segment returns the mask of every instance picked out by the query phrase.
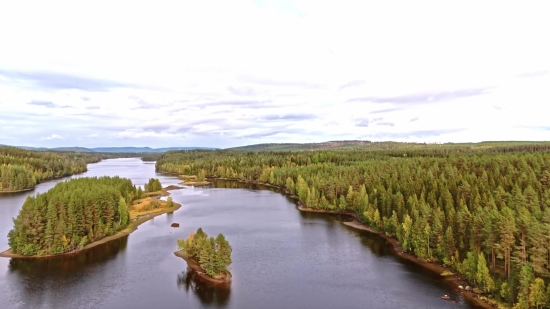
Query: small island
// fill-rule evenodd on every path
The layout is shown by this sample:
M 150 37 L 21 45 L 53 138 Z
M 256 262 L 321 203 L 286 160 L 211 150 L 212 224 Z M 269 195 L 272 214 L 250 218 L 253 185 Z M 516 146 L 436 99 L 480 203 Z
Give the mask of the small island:
M 187 239 L 177 239 L 178 250 L 175 255 L 184 259 L 190 268 L 209 283 L 217 284 L 230 282 L 231 274 L 227 267 L 232 263 L 231 256 L 232 249 L 229 243 L 223 234 L 218 234 L 217 238 L 209 237 L 200 227 L 195 234 L 192 231 Z
M 185 180 L 179 184 L 186 185 L 191 185 L 196 187 L 209 185 L 211 184 L 210 182 L 206 180 L 206 178 L 204 170 L 200 170 L 202 171 L 199 171 L 198 175 L 179 175 L 178 178 L 183 180 Z
M 181 206 L 172 201 L 170 196 L 165 202 L 158 198 L 168 195 L 167 189 L 163 189 L 158 179 L 150 179 L 148 184 L 144 185 L 145 191 L 135 185 L 128 179 L 117 177 L 79 178 L 61 182 L 45 193 L 34 196 L 28 197 L 14 221 L 14 228 L 8 233 L 8 241 L 10 249 L 0 253 L 1 257 L 20 258 L 36 258 L 67 254 L 72 254 L 127 235 L 134 231 L 142 223 L 158 215 L 176 210 Z

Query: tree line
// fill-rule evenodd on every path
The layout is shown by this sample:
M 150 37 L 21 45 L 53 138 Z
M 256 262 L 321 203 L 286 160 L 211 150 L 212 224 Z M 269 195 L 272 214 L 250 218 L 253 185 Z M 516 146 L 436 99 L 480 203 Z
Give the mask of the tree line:
M 264 182 L 284 187 L 297 196 L 309 208 L 354 212 L 365 225 L 398 239 L 404 250 L 424 259 L 442 264 L 466 276 L 477 289 L 517 308 L 546 307 L 550 305 L 550 231 L 550 150 L 547 144 L 516 144 L 496 143 L 492 146 L 482 147 L 475 144 L 452 147 L 448 145 L 428 145 L 424 147 L 370 151 L 360 150 L 323 150 L 296 152 L 178 151 L 165 153 L 156 163 L 157 171 L 191 175 L 203 174 L 209 177 L 221 177 Z
M 214 278 L 220 278 L 229 273 L 228 266 L 232 263 L 231 256 L 232 249 L 229 243 L 226 239 L 224 235 L 220 233 L 216 238 L 210 237 L 200 228 L 199 228 L 196 233 L 191 232 L 190 236 L 186 239 L 177 239 L 178 249 L 184 252 L 189 257 L 195 261 L 203 269 L 205 273 Z
M 73 175 L 87 171 L 87 164 L 99 162 L 100 160 L 111 156 L 111 155 L 92 153 L 54 152 L 33 151 L 20 149 L 14 147 L 0 146 L 0 192 L 5 191 L 16 191 L 28 189 L 32 189 L 36 184 L 48 180 Z
M 28 197 L 14 221 L 14 226 L 8 235 L 8 242 L 13 253 L 25 255 L 54 255 L 81 249 L 87 244 L 114 234 L 128 226 L 130 219 L 127 206 L 134 200 L 137 192 L 136 188 L 129 179 L 115 177 L 79 178 L 61 182 L 45 193 Z

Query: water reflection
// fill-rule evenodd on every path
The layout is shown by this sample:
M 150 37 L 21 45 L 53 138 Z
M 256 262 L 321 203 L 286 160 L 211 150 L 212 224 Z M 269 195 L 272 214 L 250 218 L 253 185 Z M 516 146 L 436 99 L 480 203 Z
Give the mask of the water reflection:
M 230 283 L 224 284 L 219 284 L 215 286 L 212 286 L 204 281 L 204 279 L 197 275 L 192 269 L 188 268 L 187 270 L 177 275 L 177 287 L 185 290 L 188 295 L 190 291 L 198 298 L 203 305 L 214 305 L 218 308 L 225 308 L 229 301 L 231 292 L 231 287 Z
M 89 267 L 114 259 L 118 254 L 122 253 L 126 250 L 128 239 L 128 235 L 119 239 L 111 241 L 105 244 L 94 247 L 74 255 L 70 255 L 47 258 L 29 259 L 11 259 L 9 263 L 9 268 L 10 272 L 22 275 L 32 275 L 38 277 L 44 276 L 49 278 L 58 277 L 64 277 L 67 275 L 84 270 Z

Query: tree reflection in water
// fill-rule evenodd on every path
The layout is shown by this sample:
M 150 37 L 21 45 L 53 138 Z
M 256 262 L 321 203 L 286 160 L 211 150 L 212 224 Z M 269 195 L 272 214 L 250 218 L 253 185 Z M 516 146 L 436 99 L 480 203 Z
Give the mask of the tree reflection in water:
M 191 269 L 187 268 L 188 269 L 177 276 L 177 282 L 178 288 L 183 288 L 188 294 L 191 290 L 197 297 L 203 305 L 210 305 L 214 304 L 218 307 L 224 308 L 228 303 L 231 291 L 230 287 L 231 283 L 212 285 L 207 283 Z

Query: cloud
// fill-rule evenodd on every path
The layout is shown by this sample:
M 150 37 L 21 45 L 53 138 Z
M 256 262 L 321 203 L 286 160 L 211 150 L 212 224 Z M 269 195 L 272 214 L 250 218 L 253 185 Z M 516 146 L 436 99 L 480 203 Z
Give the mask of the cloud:
M 234 95 L 243 96 L 255 96 L 259 94 L 254 88 L 250 87 L 237 87 L 229 86 L 228 89 L 229 92 Z
M 57 105 L 49 101 L 38 101 L 34 100 L 28 103 L 28 104 L 32 105 L 41 106 L 48 108 L 71 108 L 71 106 L 65 105 Z
M 0 69 L 0 75 L 6 78 L 13 83 L 21 84 L 19 83 L 29 84 L 30 87 L 37 88 L 44 90 L 68 90 L 72 89 L 83 90 L 93 92 L 104 92 L 112 89 L 126 87 L 140 87 L 137 85 L 128 84 L 107 80 L 54 72 L 25 71 L 13 70 L 4 70 Z
M 369 119 L 363 118 L 365 119 L 359 119 L 355 120 L 355 125 L 361 127 L 368 127 L 370 123 Z
M 542 39 L 550 27 L 544 6 L 510 6 L 500 2 L 494 15 L 495 5 L 459 2 L 451 7 L 437 2 L 405 3 L 399 13 L 391 3 L 381 1 L 351 2 L 343 5 L 326 1 L 292 1 L 284 3 L 270 0 L 259 6 L 247 0 L 217 1 L 215 11 L 204 1 L 186 1 L 158 6 L 121 0 L 114 3 L 96 3 L 85 5 L 68 2 L 59 10 L 49 2 L 35 3 L 31 11 L 24 2 L 10 1 L 10 13 L 0 18 L 0 29 L 12 29 L 2 35 L 0 59 L 0 143 L 23 141 L 31 146 L 140 146 L 163 147 L 180 145 L 226 147 L 269 142 L 308 142 L 355 138 L 369 133 L 369 140 L 443 141 L 466 141 L 478 139 L 548 139 L 546 110 L 550 97 L 549 43 Z M 63 139 L 43 139 L 57 133 L 63 133 Z M 510 41 L 521 47 L 510 49 Z M 126 14 L 130 5 L 133 14 Z M 27 20 L 41 27 L 32 27 Z
M 362 127 L 369 127 L 370 123 L 378 126 L 391 126 L 391 127 L 395 126 L 395 123 L 386 121 L 384 121 L 384 118 L 380 117 L 370 119 L 366 118 L 360 118 L 355 120 L 355 126 Z
M 53 134 L 51 135 L 42 139 L 46 140 L 59 140 L 63 139 L 63 137 L 57 134 Z
M 360 97 L 349 99 L 346 102 L 365 102 L 382 103 L 405 104 L 417 104 L 434 103 L 453 100 L 486 94 L 490 88 L 479 88 L 475 89 L 465 89 L 453 91 L 449 91 L 434 93 L 427 93 L 413 94 L 401 96 L 389 97 Z
M 50 108 L 54 108 L 57 106 L 51 102 L 47 101 L 32 101 L 28 103 L 31 105 L 42 106 Z
M 327 86 L 319 83 L 310 82 L 306 81 L 286 80 L 277 80 L 268 78 L 264 78 L 247 76 L 241 76 L 240 80 L 247 83 L 263 85 L 269 86 L 284 87 L 293 87 L 309 89 L 322 89 Z
M 343 84 L 339 87 L 339 90 L 342 90 L 346 88 L 355 87 L 360 86 L 365 84 L 365 81 L 363 80 L 355 80 L 347 83 Z
M 396 111 L 400 111 L 406 109 L 406 107 L 393 107 L 395 108 L 390 108 L 379 110 L 371 111 L 370 114 L 388 113 Z
M 444 135 L 444 134 L 455 133 L 460 132 L 466 130 L 465 128 L 456 128 L 452 129 L 444 129 L 422 130 L 418 130 L 398 132 L 380 132 L 370 137 L 375 137 L 381 139 L 396 140 L 406 138 L 425 138 Z
M 337 126 L 341 125 L 337 122 L 335 121 L 332 121 L 325 123 L 324 127 L 325 126 L 331 127 L 333 126 Z
M 536 71 L 534 72 L 530 72 L 518 74 L 515 76 L 520 77 L 536 77 L 548 75 L 549 72 L 547 71 Z
M 294 121 L 309 120 L 318 118 L 318 115 L 312 114 L 287 114 L 283 115 L 269 115 L 261 116 L 260 120 L 273 121 Z

